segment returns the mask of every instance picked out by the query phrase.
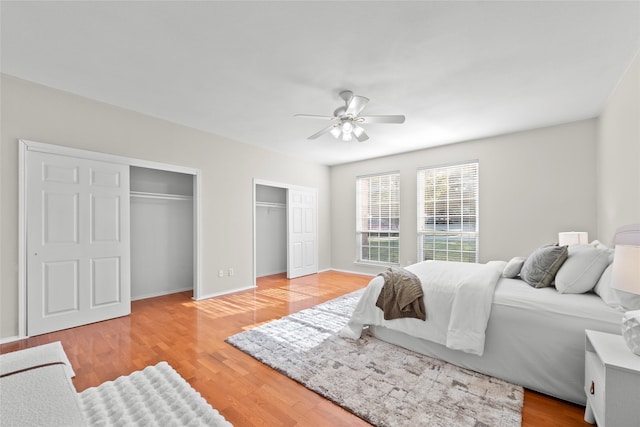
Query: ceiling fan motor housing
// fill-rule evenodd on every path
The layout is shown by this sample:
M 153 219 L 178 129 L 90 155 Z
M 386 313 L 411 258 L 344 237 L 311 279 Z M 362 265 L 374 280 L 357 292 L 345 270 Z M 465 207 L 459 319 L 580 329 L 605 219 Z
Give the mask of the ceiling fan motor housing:
M 310 139 L 315 139 L 326 133 L 330 133 L 335 138 L 344 141 L 351 141 L 354 135 L 358 141 L 362 142 L 368 140 L 368 136 L 360 124 L 371 121 L 374 123 L 403 123 L 405 118 L 399 115 L 391 116 L 358 116 L 370 100 L 366 97 L 354 95 L 352 91 L 344 90 L 339 93 L 340 98 L 344 100 L 345 104 L 335 109 L 333 113 L 333 117 L 297 114 L 298 117 L 304 117 L 328 119 L 332 121 L 332 124 L 307 138 Z

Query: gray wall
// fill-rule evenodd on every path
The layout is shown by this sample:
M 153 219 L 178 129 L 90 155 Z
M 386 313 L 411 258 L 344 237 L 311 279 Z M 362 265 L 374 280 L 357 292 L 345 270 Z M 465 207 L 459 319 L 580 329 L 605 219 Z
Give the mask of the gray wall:
M 640 223 L 640 53 L 625 74 L 610 97 L 604 110 L 599 119 L 597 159 L 598 189 L 598 228 L 602 241 L 607 244 L 611 244 L 615 229 L 623 224 Z
M 417 261 L 417 219 L 416 172 L 419 168 L 473 160 L 479 160 L 479 185 L 480 203 L 479 230 L 480 236 L 479 259 L 482 263 L 491 260 L 507 260 L 516 255 L 526 256 L 539 245 L 557 242 L 557 232 L 576 230 L 589 232 L 590 238 L 597 238 L 595 157 L 596 153 L 596 119 L 451 145 L 332 167 L 331 172 L 332 268 L 367 273 L 380 271 L 380 267 L 364 265 L 355 263 L 355 180 L 356 176 L 398 170 L 401 175 L 401 231 L 400 258 L 403 266 Z
M 202 221 L 202 296 L 225 293 L 253 286 L 253 178 L 318 188 L 319 269 L 330 267 L 329 214 L 329 168 L 271 152 L 252 146 L 32 83 L 3 75 L 1 82 L 1 167 L 0 228 L 1 232 L 0 305 L 0 339 L 17 335 L 18 272 L 18 139 L 25 139 L 201 169 Z M 234 268 L 235 275 L 218 278 L 217 271 Z

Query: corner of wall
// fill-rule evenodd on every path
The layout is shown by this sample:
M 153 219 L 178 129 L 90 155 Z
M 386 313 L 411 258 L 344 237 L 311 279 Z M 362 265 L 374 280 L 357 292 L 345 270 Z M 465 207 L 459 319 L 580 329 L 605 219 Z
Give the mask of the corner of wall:
M 596 163 L 597 185 L 597 221 L 598 239 L 607 244 L 612 244 L 615 230 L 619 227 L 627 224 L 640 222 L 640 123 L 638 119 L 640 115 L 640 51 L 635 57 L 608 99 L 597 123 L 597 156 Z

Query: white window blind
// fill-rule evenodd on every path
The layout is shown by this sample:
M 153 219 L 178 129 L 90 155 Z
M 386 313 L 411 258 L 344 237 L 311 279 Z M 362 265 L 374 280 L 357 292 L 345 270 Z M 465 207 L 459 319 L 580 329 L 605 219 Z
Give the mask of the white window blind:
M 356 184 L 356 208 L 357 214 L 356 233 L 358 253 L 357 260 L 361 262 L 367 262 L 393 264 L 399 264 L 399 223 L 400 219 L 399 190 L 399 173 L 390 173 L 374 176 L 358 177 Z
M 441 260 L 471 262 L 477 262 L 478 256 L 478 188 L 478 161 L 456 165 L 418 170 L 418 254 L 420 260 Z

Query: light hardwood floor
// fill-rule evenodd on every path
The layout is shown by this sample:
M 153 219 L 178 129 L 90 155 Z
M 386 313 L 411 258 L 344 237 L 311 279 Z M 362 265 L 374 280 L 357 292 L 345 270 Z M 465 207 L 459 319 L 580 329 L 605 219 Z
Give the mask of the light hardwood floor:
M 330 271 L 291 280 L 279 275 L 261 278 L 256 289 L 200 301 L 192 301 L 190 291 L 133 302 L 130 316 L 34 337 L 0 346 L 0 354 L 60 340 L 76 372 L 75 387 L 80 391 L 164 360 L 174 367 L 207 401 L 237 427 L 270 426 L 365 426 L 369 424 L 224 342 L 226 337 L 260 324 L 315 305 L 363 287 L 368 283 L 371 277 Z M 589 426 L 582 420 L 584 408 L 526 390 L 522 426 Z

